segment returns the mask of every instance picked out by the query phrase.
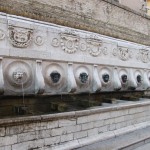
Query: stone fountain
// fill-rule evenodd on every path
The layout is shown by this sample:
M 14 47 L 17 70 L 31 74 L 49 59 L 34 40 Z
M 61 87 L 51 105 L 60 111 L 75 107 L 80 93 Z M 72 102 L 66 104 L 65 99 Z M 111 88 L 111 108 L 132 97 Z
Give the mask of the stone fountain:
M 22 86 L 23 84 L 25 96 L 38 94 L 47 95 L 53 95 L 75 93 L 75 94 L 82 93 L 92 93 L 112 91 L 133 91 L 131 90 L 140 91 L 147 90 L 150 86 L 150 71 L 149 67 L 150 57 L 149 48 L 143 45 L 138 44 L 109 37 L 94 33 L 79 30 L 47 23 L 45 23 L 25 18 L 12 16 L 11 15 L 1 14 L 0 17 L 0 43 L 1 47 L 0 56 L 0 91 L 1 95 L 9 96 L 22 94 Z

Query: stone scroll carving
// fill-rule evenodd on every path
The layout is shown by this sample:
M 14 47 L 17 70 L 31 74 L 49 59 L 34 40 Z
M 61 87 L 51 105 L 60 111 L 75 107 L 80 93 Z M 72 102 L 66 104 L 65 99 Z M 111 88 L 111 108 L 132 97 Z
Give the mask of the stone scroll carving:
M 97 65 L 92 66 L 94 67 L 93 70 L 93 90 L 94 92 L 98 92 L 101 91 L 102 85 L 101 81 L 100 80 L 97 68 Z
M 129 79 L 128 84 L 128 89 L 131 90 L 135 90 L 137 87 L 138 86 L 136 80 L 132 69 L 129 69 L 129 77 L 128 81 Z
M 69 93 L 73 93 L 77 90 L 77 86 L 76 82 L 73 71 L 73 64 L 72 63 L 68 63 L 68 91 Z
M 117 91 L 121 89 L 122 87 L 119 77 L 118 71 L 117 68 L 114 68 L 113 73 L 113 82 L 114 90 Z
M 42 73 L 42 65 L 41 67 L 42 61 L 38 60 L 36 60 L 36 66 L 35 81 L 35 94 L 43 94 L 44 92 L 45 83 L 44 80 Z
M 60 43 L 61 41 L 61 46 L 63 50 L 67 53 L 71 54 L 76 52 L 78 50 L 79 42 L 79 37 L 77 35 L 65 33 L 61 33 L 60 35 L 61 39 Z
M 148 78 L 147 70 L 144 70 L 143 77 L 143 89 L 146 90 L 150 88 L 150 82 Z
M 5 37 L 5 35 L 4 31 L 0 29 L 0 40 L 3 40 Z
M 4 92 L 4 79 L 3 75 L 2 62 L 3 59 L 4 58 L 0 57 L 0 94 L 3 94 Z
M 21 48 L 25 48 L 29 46 L 32 40 L 33 34 L 33 30 L 31 29 L 20 28 L 20 27 L 9 26 L 9 37 L 11 44 L 15 47 Z

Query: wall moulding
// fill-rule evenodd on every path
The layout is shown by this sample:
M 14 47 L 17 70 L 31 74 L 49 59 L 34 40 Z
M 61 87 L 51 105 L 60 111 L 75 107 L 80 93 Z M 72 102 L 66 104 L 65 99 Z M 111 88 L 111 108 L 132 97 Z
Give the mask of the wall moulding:
M 50 24 L 43 22 L 39 22 L 34 20 L 12 16 L 7 17 L 3 17 L 6 21 L 14 24 L 5 25 L 5 30 L 0 27 L 1 35 L 1 41 L 5 41 L 1 47 L 9 52 L 9 56 L 13 58 L 19 57 L 27 59 L 37 59 L 69 62 L 70 61 L 79 63 L 102 64 L 107 65 L 111 64 L 112 66 L 119 65 L 123 67 L 127 67 L 131 65 L 131 67 L 143 68 L 147 68 L 150 62 L 150 51 L 147 46 L 118 39 L 86 31 L 83 31 L 66 27 L 63 27 L 58 25 Z M 5 56 L 5 54 L 0 52 L 0 56 Z M 1 26 L 4 26 L 4 23 L 0 23 Z M 0 15 L 0 19 L 2 19 L 2 15 Z M 8 31 L 8 34 L 3 31 Z

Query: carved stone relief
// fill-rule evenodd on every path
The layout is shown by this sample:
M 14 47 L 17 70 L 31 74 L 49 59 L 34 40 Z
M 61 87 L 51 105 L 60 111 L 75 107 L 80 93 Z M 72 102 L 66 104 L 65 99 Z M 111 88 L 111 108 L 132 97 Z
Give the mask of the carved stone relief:
M 80 72 L 79 78 L 82 84 L 83 82 L 83 84 L 87 83 L 88 79 L 88 74 L 86 72 L 82 72 L 81 74 Z
M 49 85 L 54 87 L 55 86 L 59 86 L 61 87 L 64 81 L 64 72 L 62 67 L 58 64 L 53 63 L 53 64 L 48 65 L 45 70 L 45 73 L 44 74 L 46 83 L 50 84 Z
M 54 84 L 59 82 L 60 78 L 61 78 L 61 74 L 59 72 L 55 71 L 54 71 L 50 74 L 51 79 Z
M 86 51 L 87 49 L 87 47 L 86 43 L 80 43 L 79 47 L 81 51 Z
M 61 41 L 60 39 L 62 49 L 67 53 L 71 54 L 76 52 L 78 50 L 79 42 L 79 37 L 77 35 L 65 33 L 61 33 L 60 35 L 61 39 Z
M 143 79 L 142 80 L 142 75 L 141 71 L 137 70 L 136 70 L 134 74 L 136 82 L 138 86 L 141 86 Z
M 40 46 L 44 44 L 44 37 L 37 35 L 39 36 L 36 36 L 34 40 L 35 44 L 38 44 L 36 45 Z
M 13 78 L 16 82 L 17 83 L 23 83 L 24 79 L 25 81 L 26 76 L 26 72 L 25 72 L 20 68 L 19 68 L 13 72 Z
M 113 54 L 114 56 L 118 56 L 121 60 L 125 61 L 131 58 L 132 58 L 132 53 L 128 48 L 122 47 L 118 47 L 118 49 L 114 48 L 113 50 Z
M 59 47 L 60 43 L 58 38 L 53 38 L 51 44 L 53 45 L 51 46 L 58 47 Z
M 137 75 L 137 79 L 136 77 L 137 81 L 138 82 L 136 83 L 141 84 L 142 80 L 142 79 L 141 75 Z
M 9 26 L 9 36 L 11 44 L 15 47 L 21 48 L 25 48 L 29 46 L 32 40 L 33 32 L 33 30 L 32 29 L 28 29 L 17 27 Z
M 23 85 L 25 88 L 31 85 L 32 81 L 32 72 L 30 67 L 27 63 L 20 61 L 15 61 L 13 62 L 7 66 L 6 71 L 5 69 L 5 74 L 7 78 L 9 84 L 15 88 L 19 88 Z
M 105 67 L 101 69 L 99 73 L 100 79 L 102 83 L 102 84 L 104 87 L 108 87 L 110 85 L 112 76 L 110 69 L 109 69 Z
M 126 69 L 121 69 L 119 72 L 119 76 L 121 83 L 124 88 L 127 87 L 128 83 L 128 73 Z
M 127 79 L 128 79 L 126 74 L 124 74 L 121 76 L 121 80 L 123 84 L 126 84 L 127 83 Z
M 102 78 L 105 83 L 108 83 L 109 81 L 109 77 L 110 79 L 109 74 L 106 73 L 102 75 Z
M 3 40 L 5 37 L 5 35 L 4 31 L 0 29 L 0 40 Z
M 3 70 L 2 63 L 3 59 L 4 58 L 0 57 L 0 94 L 3 94 L 4 92 L 4 79 Z
M 102 44 L 102 41 L 98 39 L 90 38 L 86 40 L 88 45 L 88 50 L 91 55 L 95 57 L 99 55 L 101 53 L 101 49 L 100 48 Z
M 137 59 L 143 61 L 141 62 L 148 63 L 150 60 L 150 52 L 147 50 L 142 49 L 140 50 L 139 51 L 139 52 L 137 56 Z
M 36 60 L 35 76 L 35 94 L 43 94 L 45 90 L 45 85 L 44 78 L 42 72 L 42 60 Z
M 108 51 L 107 47 L 104 47 L 102 50 L 102 51 L 104 55 L 108 55 Z
M 79 86 L 80 85 L 84 87 L 89 85 L 90 78 L 89 73 L 89 71 L 87 67 L 81 66 L 77 68 L 75 75 L 76 80 Z

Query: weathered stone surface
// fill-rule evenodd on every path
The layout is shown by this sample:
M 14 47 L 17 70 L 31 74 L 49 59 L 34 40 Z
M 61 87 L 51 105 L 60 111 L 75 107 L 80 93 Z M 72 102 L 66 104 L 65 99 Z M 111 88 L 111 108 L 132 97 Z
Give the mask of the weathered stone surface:
M 121 5 L 117 5 L 117 4 L 107 0 L 97 1 L 99 0 L 89 1 L 70 1 L 64 0 L 60 6 L 60 1 L 40 1 L 28 0 L 24 2 L 17 0 L 6 0 L 5 2 L 3 1 L 0 2 L 1 7 L 0 11 L 27 17 L 58 24 L 72 27 L 80 29 L 87 30 L 119 38 L 144 44 L 149 45 L 149 41 L 150 37 L 149 32 L 149 18 L 146 16 L 135 12 L 128 8 Z

